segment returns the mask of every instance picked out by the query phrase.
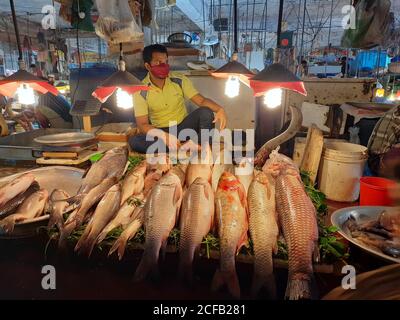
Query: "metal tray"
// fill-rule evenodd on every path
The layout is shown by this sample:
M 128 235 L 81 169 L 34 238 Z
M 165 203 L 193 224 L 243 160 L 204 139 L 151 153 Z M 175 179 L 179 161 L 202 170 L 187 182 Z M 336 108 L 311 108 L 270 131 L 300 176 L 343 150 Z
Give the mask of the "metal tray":
M 67 133 L 61 133 L 41 136 L 34 139 L 35 142 L 41 144 L 49 146 L 65 146 L 82 144 L 91 140 L 95 140 L 95 135 L 91 133 L 83 132 L 71 132 Z
M 390 207 L 378 206 L 357 206 L 353 207 L 350 207 L 338 210 L 333 213 L 331 217 L 331 223 L 339 229 L 339 233 L 346 239 L 353 244 L 365 251 L 375 256 L 383 259 L 390 262 L 400 263 L 400 259 L 389 256 L 378 250 L 374 248 L 368 246 L 358 241 L 352 237 L 350 232 L 344 224 L 350 217 L 353 217 L 357 223 L 364 223 L 372 220 L 376 220 L 381 212 L 389 208 Z
M 400 105 L 399 103 L 391 104 L 380 103 L 372 102 L 347 102 L 347 104 L 351 105 L 358 108 L 369 110 L 384 111 L 388 111 L 397 106 Z
M 50 194 L 54 189 L 59 188 L 68 192 L 71 196 L 75 195 L 79 188 L 81 183 L 82 177 L 85 171 L 81 169 L 71 167 L 55 166 L 50 167 L 44 167 L 5 177 L 0 180 L 0 187 L 17 177 L 28 172 L 33 173 L 41 188 L 46 189 Z M 46 226 L 50 215 L 45 215 L 40 217 L 39 217 L 16 224 L 13 233 L 7 235 L 0 227 L 0 239 L 8 239 L 30 237 L 37 234 L 37 229 L 42 226 Z
M 27 132 L 23 132 L 15 134 L 0 138 L 0 159 L 4 160 L 31 161 L 35 161 L 37 158 L 42 156 L 43 146 L 34 141 L 35 138 L 45 135 L 55 134 L 59 133 L 78 132 L 78 130 L 68 129 L 56 129 L 51 128 L 47 129 L 39 129 Z

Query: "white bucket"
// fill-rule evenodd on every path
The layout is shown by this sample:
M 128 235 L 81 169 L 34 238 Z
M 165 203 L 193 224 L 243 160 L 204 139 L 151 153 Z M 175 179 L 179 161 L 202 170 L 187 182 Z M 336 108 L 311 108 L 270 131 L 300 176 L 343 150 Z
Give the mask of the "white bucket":
M 319 176 L 319 189 L 326 194 L 327 199 L 343 202 L 352 202 L 357 200 L 359 196 L 360 184 L 360 179 L 363 174 L 365 164 L 368 157 L 367 148 L 363 146 L 344 142 L 330 141 L 325 143 L 324 149 L 321 162 Z

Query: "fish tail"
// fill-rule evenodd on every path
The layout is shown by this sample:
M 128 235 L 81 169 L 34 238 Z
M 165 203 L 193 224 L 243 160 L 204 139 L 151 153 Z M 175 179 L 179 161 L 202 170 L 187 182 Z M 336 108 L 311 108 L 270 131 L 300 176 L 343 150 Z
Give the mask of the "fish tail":
M 66 245 L 67 240 L 68 238 L 75 229 L 76 225 L 76 223 L 77 222 L 73 221 L 72 222 L 63 226 L 60 231 L 60 235 L 58 243 L 58 247 L 60 248 L 64 248 Z
M 89 239 L 90 241 L 90 235 L 92 227 L 91 225 L 88 225 L 85 230 L 83 234 L 80 238 L 76 245 L 74 250 L 75 252 L 79 251 L 83 253 L 85 251 L 84 248 L 86 249 L 88 242 Z
M 117 251 L 119 259 L 120 260 L 122 260 L 122 258 L 124 255 L 128 239 L 126 236 L 122 235 L 114 242 L 114 243 L 110 250 L 108 254 L 108 256 L 110 256 L 115 252 Z
M 273 274 L 266 274 L 266 275 L 255 273 L 253 278 L 251 290 L 251 294 L 253 298 L 257 297 L 258 294 L 262 288 L 265 288 L 269 299 L 274 300 L 275 300 L 277 296 L 276 293 L 276 289 L 275 278 Z
M 3 230 L 7 233 L 11 233 L 13 232 L 16 221 L 12 216 L 10 216 L 4 219 L 0 222 L 0 228 L 5 229 Z
M 229 292 L 235 299 L 240 299 L 240 287 L 238 278 L 236 273 L 234 270 L 230 272 L 223 272 L 219 269 L 217 269 L 214 276 L 212 283 L 212 288 L 211 286 L 212 291 L 216 291 L 226 284 Z
M 148 248 L 151 250 L 145 250 L 144 252 L 140 263 L 136 270 L 134 277 L 134 282 L 139 282 L 145 280 L 149 275 L 153 280 L 158 280 L 160 277 L 158 266 L 158 251 Z M 155 254 L 151 254 L 150 251 L 155 252 Z
M 310 280 L 308 276 L 303 274 L 299 274 L 301 275 L 297 275 L 289 276 L 288 282 L 286 290 L 285 297 L 289 299 L 289 300 L 293 300 L 312 299 L 311 295 Z
M 115 228 L 111 227 L 106 227 L 106 228 L 102 230 L 102 231 L 97 238 L 97 244 L 99 244 L 105 239 L 109 232 L 110 232 Z

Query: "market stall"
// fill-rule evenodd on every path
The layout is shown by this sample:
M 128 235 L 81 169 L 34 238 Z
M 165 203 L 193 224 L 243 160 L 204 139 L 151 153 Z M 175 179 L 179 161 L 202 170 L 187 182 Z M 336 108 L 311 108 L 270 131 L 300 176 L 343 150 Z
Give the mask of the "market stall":
M 268 3 L 263 4 L 259 14 L 261 31 L 254 27 L 259 4 L 239 1 L 253 10 L 251 29 L 241 29 L 238 0 L 219 6 L 219 17 L 213 21 L 213 30 L 196 19 L 186 22 L 188 11 L 206 18 L 206 8 L 216 9 L 215 4 L 203 1 L 203 15 L 192 1 L 182 4 L 172 1 L 60 1 L 59 13 L 77 32 L 72 56 L 54 60 L 73 63 L 65 74 L 56 65 L 46 79 L 40 76 L 27 64 L 21 44 L 14 1 L 10 0 L 10 10 L 18 52 L 18 71 L 0 81 L 0 94 L 6 98 L 0 109 L 1 136 L 0 141 L 0 299 L 136 299 L 176 300 L 217 299 L 302 300 L 373 298 L 399 299 L 400 294 L 393 288 L 400 280 L 396 272 L 400 263 L 399 159 L 398 155 L 400 103 L 396 97 L 397 73 L 385 70 L 386 79 L 378 70 L 373 78 L 349 78 L 347 68 L 342 78 L 321 79 L 312 75 L 339 74 L 343 67 L 337 60 L 328 63 L 329 55 L 349 55 L 350 48 L 332 47 L 330 41 L 335 2 L 319 5 L 331 15 L 312 17 L 330 22 L 327 50 L 314 50 L 321 30 L 305 32 L 305 17 L 309 15 L 306 2 L 292 4 L 292 11 L 298 11 L 296 41 L 288 30 L 283 0 L 274 8 L 277 21 L 273 38 L 267 38 Z M 352 296 L 342 286 L 346 272 L 362 273 L 361 289 Z M 267 43 L 276 43 L 272 59 L 260 70 L 252 68 L 251 56 L 263 56 Z M 43 290 L 43 265 L 57 269 L 57 291 Z M 368 295 L 365 284 L 381 276 L 388 290 Z M 95 38 L 83 52 L 91 52 L 90 61 L 83 61 L 80 34 Z M 305 66 L 302 59 L 321 55 L 318 66 Z M 231 24 L 225 26 L 221 16 L 229 13 Z M 304 77 L 298 77 L 294 71 L 301 63 Z M 368 120 L 375 121 L 367 130 L 361 125 Z M 387 82 L 383 97 L 378 82 Z M 200 32 L 187 32 L 186 27 L 200 28 Z M 302 28 L 299 13 L 304 10 Z M 107 59 L 102 53 L 105 46 L 108 50 Z M 59 41 L 56 51 L 67 42 Z M 375 40 L 380 47 L 386 43 Z

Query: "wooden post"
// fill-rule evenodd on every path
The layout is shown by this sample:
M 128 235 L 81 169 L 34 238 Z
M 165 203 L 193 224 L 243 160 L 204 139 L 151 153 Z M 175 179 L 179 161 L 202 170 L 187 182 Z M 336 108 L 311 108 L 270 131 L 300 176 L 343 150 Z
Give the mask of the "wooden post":
M 83 116 L 83 124 L 84 130 L 85 132 L 89 132 L 89 134 L 92 130 L 91 121 L 91 117 L 89 116 Z
M 304 151 L 300 167 L 301 170 L 305 171 L 310 173 L 310 178 L 313 183 L 315 183 L 318 172 L 319 165 L 322 153 L 324 142 L 323 134 L 321 130 L 317 128 L 314 123 L 308 130 L 308 132 Z

